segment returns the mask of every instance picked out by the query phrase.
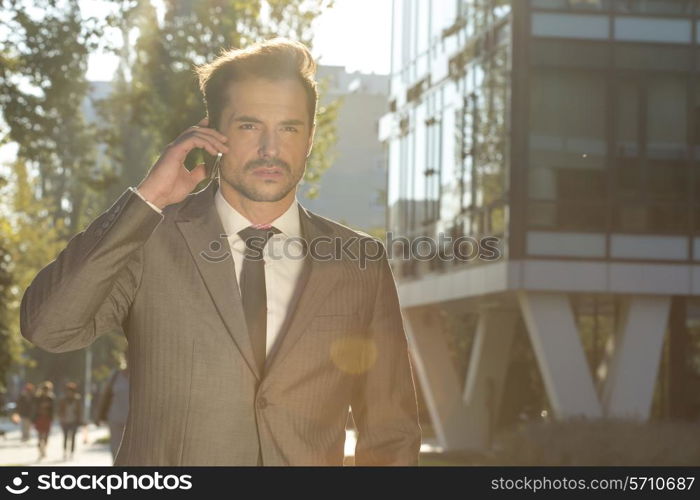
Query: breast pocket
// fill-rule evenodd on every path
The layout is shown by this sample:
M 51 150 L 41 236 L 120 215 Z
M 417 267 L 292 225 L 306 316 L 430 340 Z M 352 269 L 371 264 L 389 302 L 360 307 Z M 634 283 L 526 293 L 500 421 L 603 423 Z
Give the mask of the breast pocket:
M 311 330 L 322 332 L 339 331 L 357 331 L 361 329 L 361 321 L 359 315 L 355 313 L 350 314 L 319 315 L 314 317 L 309 326 Z

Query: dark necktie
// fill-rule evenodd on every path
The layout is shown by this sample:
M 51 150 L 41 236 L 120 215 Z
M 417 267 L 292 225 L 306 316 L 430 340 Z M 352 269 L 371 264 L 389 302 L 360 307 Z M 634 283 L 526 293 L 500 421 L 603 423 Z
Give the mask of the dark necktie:
M 263 249 L 270 237 L 274 234 L 281 233 L 278 229 L 271 226 L 261 229 L 250 226 L 237 233 L 245 243 L 244 257 L 240 279 L 240 285 L 243 308 L 254 354 L 260 372 L 262 375 L 266 354 L 266 328 L 267 306 Z

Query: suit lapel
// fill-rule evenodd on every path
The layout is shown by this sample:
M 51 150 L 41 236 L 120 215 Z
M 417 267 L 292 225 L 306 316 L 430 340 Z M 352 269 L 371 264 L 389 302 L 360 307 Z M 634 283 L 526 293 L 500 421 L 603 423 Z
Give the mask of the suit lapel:
M 194 194 L 186 204 L 181 207 L 175 219 L 176 223 L 186 242 L 211 298 L 228 331 L 251 370 L 257 378 L 261 378 L 254 356 L 252 346 L 247 329 L 231 251 L 220 220 L 214 202 L 214 195 L 218 186 L 217 181 L 212 181 L 202 190 Z
M 274 372 L 306 329 L 326 297 L 339 280 L 341 274 L 339 268 L 342 262 L 333 259 L 326 261 L 311 258 L 308 251 L 305 264 L 286 319 L 275 347 L 266 360 L 266 378 Z M 333 229 L 320 219 L 299 205 L 302 236 L 309 245 L 316 238 L 324 237 L 328 238 L 333 236 Z M 325 244 L 322 249 L 325 253 Z

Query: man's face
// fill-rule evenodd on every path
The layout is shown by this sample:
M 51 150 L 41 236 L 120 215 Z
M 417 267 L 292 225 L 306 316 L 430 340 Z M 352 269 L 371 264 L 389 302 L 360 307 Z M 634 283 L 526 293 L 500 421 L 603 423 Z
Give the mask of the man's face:
M 221 115 L 220 132 L 228 137 L 229 152 L 221 160 L 221 179 L 251 201 L 272 202 L 280 201 L 293 191 L 304 174 L 307 157 L 310 153 L 313 139 L 313 125 L 309 119 L 306 94 L 301 83 L 292 79 L 274 81 L 262 78 L 252 78 L 231 83 L 227 91 L 227 102 Z

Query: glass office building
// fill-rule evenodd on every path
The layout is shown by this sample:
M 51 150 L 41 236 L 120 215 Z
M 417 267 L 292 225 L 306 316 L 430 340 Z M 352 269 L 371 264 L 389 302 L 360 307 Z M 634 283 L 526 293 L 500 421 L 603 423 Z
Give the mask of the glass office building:
M 453 239 L 430 256 L 395 254 L 392 259 L 425 404 L 440 444 L 446 448 L 482 448 L 512 401 L 513 356 L 525 338 L 546 399 L 539 407 L 559 419 L 572 416 L 648 418 L 697 415 L 698 407 L 680 387 L 697 375 L 700 271 L 700 1 L 689 0 L 393 0 L 392 63 L 389 110 L 378 126 L 388 157 L 387 226 L 393 237 Z M 455 258 L 455 241 L 467 236 L 477 240 L 498 238 L 499 258 Z

